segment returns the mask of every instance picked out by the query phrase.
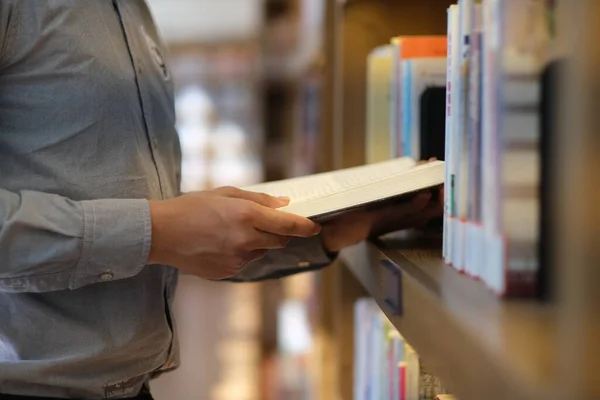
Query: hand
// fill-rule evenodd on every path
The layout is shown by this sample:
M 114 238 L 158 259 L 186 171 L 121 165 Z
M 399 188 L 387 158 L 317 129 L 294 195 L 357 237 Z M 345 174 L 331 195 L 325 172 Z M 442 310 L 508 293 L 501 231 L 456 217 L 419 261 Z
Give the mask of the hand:
M 344 248 L 358 243 L 370 237 L 375 237 L 398 230 L 421 227 L 428 223 L 432 219 L 443 215 L 443 193 L 437 198 L 433 200 L 431 190 L 416 194 L 411 200 L 387 206 L 374 210 L 359 210 L 347 213 L 327 224 L 323 225 L 321 236 L 325 248 L 330 252 L 337 252 Z
M 170 265 L 188 273 L 207 279 L 224 279 L 235 275 L 244 265 L 265 255 L 268 250 L 285 247 L 291 237 L 308 237 L 320 233 L 320 226 L 306 218 L 276 210 L 290 202 L 264 194 L 250 192 L 228 187 L 188 194 L 169 200 L 149 202 L 152 221 L 152 243 L 148 264 L 161 264 Z

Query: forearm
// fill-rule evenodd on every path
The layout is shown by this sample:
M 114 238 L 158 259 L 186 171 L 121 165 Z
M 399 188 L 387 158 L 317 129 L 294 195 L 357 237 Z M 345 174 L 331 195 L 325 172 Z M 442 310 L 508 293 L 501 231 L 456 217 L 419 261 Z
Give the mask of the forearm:
M 147 200 L 106 200 L 74 201 L 56 195 L 32 191 L 15 193 L 0 189 L 0 291 L 15 292 L 39 292 L 72 289 L 95 283 L 131 277 L 140 272 L 147 260 L 151 241 L 151 226 Z

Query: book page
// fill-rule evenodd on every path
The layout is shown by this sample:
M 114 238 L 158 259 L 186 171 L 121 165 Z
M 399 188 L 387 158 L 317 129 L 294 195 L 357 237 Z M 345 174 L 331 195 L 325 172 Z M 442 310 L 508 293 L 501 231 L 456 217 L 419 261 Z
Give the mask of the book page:
M 402 158 L 388 161 L 330 172 L 278 181 L 259 184 L 243 188 L 245 190 L 267 193 L 274 196 L 288 196 L 292 202 L 306 201 L 317 198 L 326 197 L 332 194 L 342 192 L 349 189 L 368 185 L 397 175 L 408 170 L 415 165 L 415 161 L 409 158 Z

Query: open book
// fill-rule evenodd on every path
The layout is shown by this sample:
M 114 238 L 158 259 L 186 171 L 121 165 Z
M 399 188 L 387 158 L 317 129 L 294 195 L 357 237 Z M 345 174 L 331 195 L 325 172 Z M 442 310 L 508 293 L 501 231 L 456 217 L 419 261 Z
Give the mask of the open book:
M 243 188 L 248 191 L 263 192 L 275 196 L 285 196 L 290 197 L 291 203 L 280 210 L 307 217 L 320 222 L 331 219 L 339 213 L 367 205 L 408 195 L 415 192 L 443 184 L 445 175 L 444 162 L 438 161 L 417 165 L 415 161 L 409 158 L 399 158 L 393 160 L 319 174 L 259 184 Z

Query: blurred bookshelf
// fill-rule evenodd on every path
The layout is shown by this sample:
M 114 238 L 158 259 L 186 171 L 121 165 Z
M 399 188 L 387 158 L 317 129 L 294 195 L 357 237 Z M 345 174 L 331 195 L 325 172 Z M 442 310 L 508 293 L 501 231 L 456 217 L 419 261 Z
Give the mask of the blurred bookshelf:
M 532 300 L 504 301 L 478 283 L 445 265 L 441 257 L 441 237 L 413 237 L 386 240 L 375 243 L 363 243 L 343 252 L 341 257 L 345 265 L 376 301 L 391 322 L 426 362 L 432 372 L 441 377 L 444 384 L 452 389 L 459 399 L 495 398 L 526 399 L 549 398 L 556 375 L 558 360 L 554 350 L 557 328 L 555 307 Z
M 598 135 L 593 132 L 600 114 L 591 112 L 600 75 L 600 47 L 590 38 L 597 37 L 600 26 L 600 6 L 597 2 L 560 0 L 556 2 L 556 23 L 563 34 L 557 47 L 570 63 L 561 86 L 566 95 L 556 99 L 560 112 L 553 116 L 558 132 L 550 156 L 569 168 L 551 168 L 552 216 L 545 227 L 551 231 L 549 293 L 545 298 L 506 298 L 499 296 L 480 282 L 446 265 L 442 257 L 442 240 L 440 234 L 400 235 L 360 244 L 343 251 L 333 266 L 316 274 L 314 296 L 320 306 L 316 313 L 314 330 L 320 362 L 317 399 L 363 399 L 356 396 L 356 323 L 355 303 L 366 296 L 374 299 L 391 324 L 416 351 L 431 373 L 440 379 L 446 389 L 460 400 L 499 399 L 600 399 L 600 382 L 593 376 L 599 367 L 600 299 L 595 288 L 600 279 L 597 239 L 600 219 L 597 209 L 597 196 L 591 196 L 590 190 L 597 192 L 599 166 L 593 150 L 600 148 Z M 324 6 L 319 133 L 315 165 L 317 172 L 365 164 L 367 57 L 372 50 L 399 35 L 446 35 L 446 10 L 454 1 L 426 0 L 417 2 L 406 0 L 326 0 Z

